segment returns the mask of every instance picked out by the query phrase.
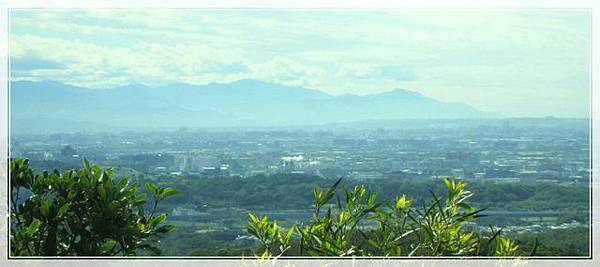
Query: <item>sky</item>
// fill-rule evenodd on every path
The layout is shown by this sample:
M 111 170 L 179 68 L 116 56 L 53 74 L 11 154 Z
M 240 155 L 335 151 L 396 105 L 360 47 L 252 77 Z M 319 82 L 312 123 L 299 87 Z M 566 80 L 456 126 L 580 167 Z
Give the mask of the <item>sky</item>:
M 333 95 L 351 94 L 362 95 L 378 93 L 400 88 L 411 90 L 441 101 L 466 103 L 482 111 L 497 113 L 510 117 L 588 117 L 590 97 L 590 12 L 586 10 L 534 9 L 489 9 L 285 10 L 136 9 L 54 10 L 11 10 L 9 46 L 12 80 L 53 80 L 72 85 L 99 89 L 135 83 L 156 86 L 179 82 L 194 84 L 225 83 L 246 79 L 317 89 Z

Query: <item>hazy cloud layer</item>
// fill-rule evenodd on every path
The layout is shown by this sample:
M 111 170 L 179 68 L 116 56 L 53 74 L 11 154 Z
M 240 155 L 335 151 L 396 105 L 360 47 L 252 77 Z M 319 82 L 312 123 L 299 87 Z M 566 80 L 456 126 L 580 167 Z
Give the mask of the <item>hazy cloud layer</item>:
M 10 47 L 13 79 L 40 80 L 52 79 L 75 85 L 98 88 L 135 83 L 153 85 L 177 82 L 200 84 L 215 82 L 228 82 L 248 78 L 283 84 L 318 88 L 332 94 L 366 94 L 387 91 L 395 87 L 407 88 L 440 100 L 465 102 L 485 111 L 497 112 L 510 116 L 550 116 L 587 117 L 589 108 L 589 62 L 590 39 L 589 12 L 582 10 L 412 10 L 370 11 L 298 10 L 294 11 L 208 10 L 135 10 L 65 11 L 31 10 L 11 12 L 11 30 Z

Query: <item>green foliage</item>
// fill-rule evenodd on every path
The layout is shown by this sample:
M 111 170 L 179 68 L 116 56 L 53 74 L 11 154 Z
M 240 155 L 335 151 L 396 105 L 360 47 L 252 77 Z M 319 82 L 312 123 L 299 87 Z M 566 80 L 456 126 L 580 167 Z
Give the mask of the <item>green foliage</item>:
M 261 175 L 250 177 L 218 177 L 214 178 L 206 177 L 190 176 L 178 178 L 176 186 L 182 193 L 181 197 L 173 200 L 169 203 L 181 203 L 192 204 L 196 206 L 201 207 L 206 204 L 212 208 L 223 207 L 244 207 L 263 208 L 271 210 L 277 209 L 298 208 L 304 208 L 310 206 L 312 202 L 312 189 L 317 185 L 326 185 L 330 183 L 330 180 L 317 177 L 307 177 L 303 175 L 287 174 L 279 174 L 275 176 L 265 176 Z M 165 182 L 173 178 L 164 178 Z
M 172 230 L 173 226 L 164 223 L 168 215 L 156 213 L 158 205 L 161 201 L 177 194 L 176 190 L 169 188 L 162 188 L 152 184 L 146 184 L 146 188 L 152 199 L 151 210 L 148 214 L 145 209 L 147 199 L 146 194 L 138 192 L 138 187 L 134 184 L 129 184 L 128 178 L 113 179 L 112 169 L 103 169 L 98 165 L 91 165 L 84 159 L 84 167 L 75 171 L 35 173 L 29 166 L 28 159 L 10 159 L 10 193 L 11 197 L 10 218 L 10 252 L 12 256 L 77 255 L 134 255 L 147 251 L 158 254 L 160 251 L 154 242 L 157 237 Z
M 238 207 L 256 210 L 261 209 L 273 210 L 292 209 L 304 209 L 311 206 L 314 198 L 313 192 L 314 186 L 323 187 L 331 185 L 336 180 L 296 174 L 277 174 L 269 176 L 201 178 L 192 176 L 178 178 L 175 186 L 182 192 L 182 196 L 169 202 L 179 204 L 186 203 L 201 207 L 206 204 L 211 208 L 226 207 Z M 550 210 L 565 213 L 588 210 L 589 200 L 589 187 L 571 187 L 554 184 L 546 184 L 526 185 L 518 183 L 499 184 L 488 182 L 474 182 L 469 185 L 470 191 L 477 193 L 470 198 L 469 202 L 478 206 L 489 207 L 490 210 L 539 211 L 545 211 Z M 405 182 L 394 179 L 377 179 L 363 182 L 369 189 L 376 192 L 383 199 L 390 199 L 403 194 L 420 200 L 427 201 L 431 198 L 430 190 L 440 197 L 447 193 L 445 184 L 427 179 L 416 182 Z M 575 215 L 577 220 L 583 222 L 588 220 L 585 212 Z M 357 181 L 348 180 L 343 183 L 349 187 L 361 184 Z
M 198 227 L 186 225 L 190 222 L 181 223 L 181 221 L 174 221 L 170 221 L 177 226 L 173 231 L 161 237 L 161 241 L 160 246 L 164 255 L 175 256 L 239 256 L 252 255 L 252 248 L 254 243 L 250 240 L 240 241 L 232 241 L 239 237 L 240 233 L 237 229 L 222 229 L 210 231 L 198 231 Z M 209 228 L 205 226 L 200 229 L 206 229 Z
M 513 257 L 518 255 L 519 251 L 519 247 L 514 241 L 507 238 L 502 237 L 498 237 L 497 239 L 496 237 L 496 254 L 497 256 L 506 257 Z
M 500 232 L 493 229 L 491 237 L 483 237 L 466 227 L 480 215 L 481 210 L 476 210 L 466 202 L 474 195 L 466 189 L 467 183 L 445 179 L 446 193 L 445 199 L 440 199 L 432 190 L 429 204 L 419 208 L 413 206 L 414 200 L 404 195 L 396 197 L 392 202 L 378 202 L 376 193 L 367 190 L 366 185 L 356 185 L 351 190 L 343 189 L 344 201 L 340 199 L 338 192 L 339 180 L 325 192 L 320 188 L 314 188 L 314 212 L 308 225 L 295 225 L 288 230 L 278 227 L 276 221 L 269 221 L 267 217 L 258 217 L 250 213 L 247 231 L 261 242 L 261 247 L 258 253 L 261 257 L 268 257 L 284 255 L 289 251 L 298 251 L 298 255 L 321 256 L 475 256 L 479 255 L 508 256 L 512 257 L 521 255 L 519 248 L 512 240 L 500 236 Z M 336 201 L 332 201 L 336 195 Z
M 526 251 L 532 250 L 535 246 L 537 242 L 535 241 L 539 240 L 539 245 L 536 251 L 537 256 L 590 256 L 590 229 L 587 227 L 575 227 L 571 228 L 546 230 L 539 233 L 526 232 L 514 235 L 514 239 L 519 242 L 521 248 Z
M 262 246 L 265 248 L 262 257 L 271 257 L 274 250 L 280 255 L 281 255 L 291 248 L 290 239 L 295 229 L 291 228 L 287 231 L 277 225 L 277 221 L 269 222 L 267 217 L 257 217 L 250 213 L 249 214 L 251 222 L 248 225 L 248 232 L 259 240 Z

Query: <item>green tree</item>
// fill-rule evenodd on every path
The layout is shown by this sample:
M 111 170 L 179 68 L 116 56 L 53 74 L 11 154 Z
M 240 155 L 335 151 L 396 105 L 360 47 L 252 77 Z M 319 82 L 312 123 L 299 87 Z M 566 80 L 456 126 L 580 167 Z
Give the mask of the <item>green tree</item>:
M 129 180 L 124 177 L 118 180 L 113 179 L 113 169 L 104 169 L 97 165 L 91 165 L 85 159 L 83 168 L 76 170 L 35 173 L 30 167 L 27 159 L 10 159 L 10 252 L 12 256 L 77 255 L 136 255 L 140 253 L 160 253 L 155 241 L 161 234 L 171 231 L 173 226 L 164 223 L 168 215 L 157 211 L 157 206 L 163 200 L 179 193 L 173 188 L 162 188 L 150 183 L 145 184 L 145 188 L 152 197 L 152 203 L 147 203 L 146 193 L 140 193 L 136 184 L 129 184 Z
M 247 228 L 248 232 L 260 241 L 261 249 L 256 253 L 262 257 L 270 257 L 293 254 L 313 256 L 467 256 L 490 255 L 504 257 L 518 256 L 522 254 L 518 246 L 514 241 L 500 236 L 500 232 L 492 228 L 490 237 L 481 236 L 469 228 L 473 220 L 480 216 L 481 210 L 476 210 L 467 203 L 473 194 L 466 189 L 467 183 L 445 179 L 446 191 L 445 198 L 441 199 L 431 190 L 431 201 L 420 208 L 413 207 L 414 200 L 404 195 L 397 197 L 391 202 L 379 202 L 375 193 L 368 191 L 364 185 L 356 185 L 350 190 L 343 190 L 344 202 L 340 198 L 337 188 L 341 179 L 326 191 L 318 187 L 313 191 L 314 201 L 314 212 L 309 223 L 305 225 L 295 225 L 288 229 L 281 228 L 277 222 L 250 213 Z

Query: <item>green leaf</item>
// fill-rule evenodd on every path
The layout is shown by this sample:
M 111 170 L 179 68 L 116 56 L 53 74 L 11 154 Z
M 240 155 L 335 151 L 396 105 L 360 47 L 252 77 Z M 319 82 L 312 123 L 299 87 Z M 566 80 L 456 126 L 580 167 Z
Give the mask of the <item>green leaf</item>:
M 160 198 L 161 200 L 164 199 L 180 194 L 181 193 L 177 190 L 172 188 L 164 188 L 162 192 L 160 194 Z
M 109 239 L 102 245 L 101 249 L 104 253 L 105 252 L 111 251 L 116 245 L 117 243 L 118 242 L 112 239 Z
M 122 178 L 117 186 L 117 190 L 121 191 L 125 191 L 124 190 L 128 184 L 129 182 L 130 181 L 126 178 Z
M 372 239 L 367 239 L 368 243 L 374 247 L 374 248 L 381 249 L 380 245 L 374 240 Z
M 255 223 L 258 222 L 258 218 L 250 212 L 248 212 L 248 215 L 252 221 L 253 222 Z
M 334 184 L 333 186 L 329 188 L 327 192 L 323 195 L 321 193 L 319 189 L 318 193 L 319 197 L 318 201 L 320 205 L 323 205 L 329 202 L 333 197 L 338 186 L 342 180 L 342 178 L 339 178 Z
M 145 186 L 146 190 L 151 194 L 157 196 L 158 194 L 158 187 L 155 185 L 151 183 L 146 183 Z
M 395 208 L 399 210 L 404 210 L 408 208 L 412 204 L 412 200 L 408 200 L 406 196 L 407 195 L 402 195 L 402 197 L 397 197 L 396 199 Z
M 158 216 L 155 217 L 151 219 L 151 223 L 154 227 L 155 226 L 165 221 L 167 217 L 167 215 L 163 213 Z
M 171 231 L 176 227 L 173 225 L 164 225 L 156 229 L 156 232 L 161 233 L 166 233 Z
M 30 237 L 34 235 L 39 229 L 42 224 L 43 223 L 39 220 L 37 219 L 34 219 L 31 224 L 27 227 L 25 231 L 25 235 Z
M 134 206 L 143 206 L 147 201 L 146 195 L 145 193 L 141 193 L 141 194 L 136 196 Z
M 97 187 L 97 191 L 103 202 L 106 202 L 106 192 L 104 186 L 103 187 L 100 183 Z
M 291 227 L 286 235 L 286 240 L 290 240 L 290 239 L 294 232 L 294 227 Z
M 40 211 L 43 216 L 47 216 L 49 215 L 49 211 L 52 204 L 49 200 L 44 199 L 42 202 L 40 207 Z
M 89 169 L 90 168 L 90 164 L 88 160 L 84 157 L 82 160 L 83 160 L 84 165 L 85 169 Z
M 321 202 L 321 191 L 319 187 L 315 187 L 313 191 L 313 195 L 316 203 L 320 204 Z
M 71 205 L 71 203 L 67 203 L 63 205 L 59 210 L 57 214 L 58 218 L 59 217 L 63 216 L 67 212 Z

